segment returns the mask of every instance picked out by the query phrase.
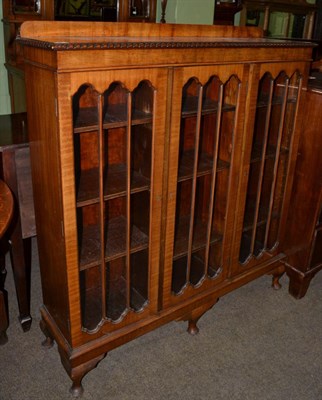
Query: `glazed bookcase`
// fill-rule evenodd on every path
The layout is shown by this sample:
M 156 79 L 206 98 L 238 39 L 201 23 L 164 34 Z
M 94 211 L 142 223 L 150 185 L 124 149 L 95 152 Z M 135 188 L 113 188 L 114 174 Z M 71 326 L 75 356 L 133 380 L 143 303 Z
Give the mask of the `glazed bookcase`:
M 272 274 L 275 288 L 284 269 L 286 222 L 299 137 L 301 91 L 306 84 L 312 47 L 308 43 L 262 39 L 261 29 L 248 28 L 147 24 L 129 24 L 46 22 L 29 22 L 22 25 L 20 42 L 23 46 L 27 84 L 28 116 L 39 252 L 43 289 L 42 326 L 48 346 L 55 340 L 64 366 L 73 381 L 72 392 L 76 396 L 82 392 L 81 379 L 112 349 L 173 320 L 187 320 L 190 334 L 198 333 L 197 321 L 223 295 L 264 274 Z

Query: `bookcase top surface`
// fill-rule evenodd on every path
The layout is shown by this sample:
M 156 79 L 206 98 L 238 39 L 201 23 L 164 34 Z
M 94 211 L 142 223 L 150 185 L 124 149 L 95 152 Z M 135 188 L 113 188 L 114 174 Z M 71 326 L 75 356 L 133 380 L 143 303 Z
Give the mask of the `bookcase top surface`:
M 263 31 L 259 28 L 224 26 L 169 24 L 145 23 L 121 23 L 40 21 L 28 21 L 22 24 L 18 40 L 23 45 L 57 51 L 63 50 L 110 49 L 138 49 L 191 48 L 245 47 L 313 47 L 311 42 L 271 39 L 263 38 Z

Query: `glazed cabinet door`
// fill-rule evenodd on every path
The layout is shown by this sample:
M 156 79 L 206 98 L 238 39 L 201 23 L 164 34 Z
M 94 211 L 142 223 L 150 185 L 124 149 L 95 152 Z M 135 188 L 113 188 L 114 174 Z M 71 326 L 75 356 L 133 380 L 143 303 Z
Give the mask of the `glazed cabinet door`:
M 248 67 L 231 65 L 229 66 L 211 66 L 195 68 L 181 68 L 174 71 L 170 148 L 169 153 L 167 217 L 165 235 L 164 279 L 163 296 L 163 308 L 183 301 L 222 282 L 227 275 L 229 263 L 229 254 L 231 242 L 238 175 L 236 169 L 239 160 L 243 125 L 242 116 L 244 110 L 248 72 Z
M 71 315 L 77 335 L 109 332 L 139 320 L 156 311 L 160 240 L 161 200 L 165 119 L 165 106 L 167 74 L 166 70 L 152 70 L 118 71 L 73 74 L 60 79 L 61 99 L 70 99 L 68 103 L 60 105 L 63 115 L 61 119 L 61 132 L 67 132 L 71 121 L 71 137 L 63 137 L 63 147 L 72 149 L 73 164 L 66 159 L 66 166 L 62 168 L 73 176 L 73 195 L 65 191 L 65 202 L 69 217 L 70 253 L 77 261 L 68 265 L 70 282 L 78 282 L 77 292 L 70 294 L 70 303 L 80 311 Z M 64 93 L 68 88 L 69 96 Z
M 254 107 L 255 111 L 252 128 L 252 134 L 246 133 L 245 162 L 241 183 L 241 197 L 238 202 L 240 206 L 238 232 L 234 252 L 234 273 L 240 273 L 263 262 L 271 260 L 274 256 L 278 257 L 282 253 L 281 242 L 284 234 L 287 209 L 290 199 L 291 187 L 298 141 L 298 135 L 295 128 L 299 105 L 299 101 L 303 75 L 306 71 L 306 64 L 291 64 L 271 64 L 259 66 L 258 73 L 253 74 L 258 83 L 254 88 L 256 101 Z

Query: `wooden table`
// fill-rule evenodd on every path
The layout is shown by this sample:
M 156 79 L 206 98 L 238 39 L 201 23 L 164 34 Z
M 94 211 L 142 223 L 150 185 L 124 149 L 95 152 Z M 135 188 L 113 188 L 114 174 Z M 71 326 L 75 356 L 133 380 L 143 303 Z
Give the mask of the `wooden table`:
M 20 114 L 0 115 L 0 164 L 1 172 L 0 176 L 10 189 L 13 195 L 15 205 L 13 219 L 11 226 L 6 235 L 11 244 L 9 249 L 10 253 L 19 310 L 19 320 L 24 331 L 29 331 L 32 319 L 30 313 L 30 284 L 31 262 L 31 238 L 36 235 L 30 163 L 29 147 L 27 127 L 27 113 L 18 113 Z M 2 262 L 4 264 L 4 256 L 2 255 Z
M 12 218 L 13 212 L 13 197 L 10 190 L 6 184 L 0 179 L 0 239 L 2 238 L 7 229 Z M 8 327 L 8 316 L 6 302 L 7 298 L 7 294 L 4 288 L 4 284 L 6 272 L 4 266 L 0 264 L 0 344 L 6 343 L 7 339 L 6 331 Z
M 10 190 L 6 184 L 1 180 L 0 181 L 0 239 L 2 238 L 11 220 L 13 212 L 13 198 Z

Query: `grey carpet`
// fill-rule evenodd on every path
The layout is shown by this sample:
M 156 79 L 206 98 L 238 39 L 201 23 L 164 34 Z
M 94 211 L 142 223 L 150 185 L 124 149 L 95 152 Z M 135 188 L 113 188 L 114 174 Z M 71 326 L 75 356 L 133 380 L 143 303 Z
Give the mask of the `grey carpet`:
M 173 322 L 110 352 L 97 368 L 88 373 L 83 380 L 84 392 L 81 400 L 178 400 L 322 400 L 322 273 L 315 277 L 305 298 L 296 301 L 288 293 L 288 278 L 282 278 L 283 289 L 275 292 L 270 286 L 270 277 L 265 276 L 223 297 L 199 322 L 200 332 L 195 338 L 186 333 L 186 324 Z M 6 286 L 9 293 L 11 322 L 8 331 L 9 342 L 0 348 L 0 400 L 63 400 L 72 398 L 69 392 L 70 380 L 62 366 L 56 347 L 46 351 L 40 344 L 43 337 L 38 325 L 41 294 L 36 245 L 34 241 L 32 284 L 32 308 L 33 322 L 30 332 L 23 333 L 16 318 L 18 314 L 10 266 L 9 264 Z

